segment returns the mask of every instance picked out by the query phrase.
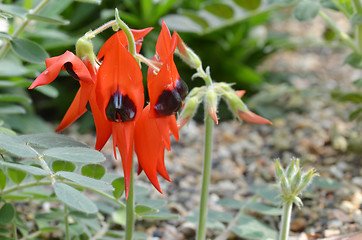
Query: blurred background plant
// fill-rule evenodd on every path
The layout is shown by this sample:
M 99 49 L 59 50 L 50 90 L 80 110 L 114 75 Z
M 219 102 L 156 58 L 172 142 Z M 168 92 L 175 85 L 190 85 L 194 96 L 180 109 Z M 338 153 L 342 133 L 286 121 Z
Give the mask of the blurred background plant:
M 28 93 L 25 89 L 30 83 L 44 68 L 44 61 L 46 57 L 58 55 L 66 50 L 74 51 L 74 42 L 86 32 L 113 18 L 114 7 L 118 8 L 123 19 L 128 23 L 131 28 L 159 27 L 160 18 L 164 19 L 171 28 L 179 32 L 191 48 L 196 49 L 206 66 L 210 66 L 213 71 L 213 76 L 221 81 L 234 82 L 236 89 L 253 90 L 254 94 L 260 88 L 265 78 L 265 73 L 256 70 L 265 57 L 278 50 L 293 47 L 288 40 L 287 35 L 278 35 L 268 32 L 266 26 L 272 19 L 276 9 L 287 7 L 294 2 L 290 0 L 264 1 L 223 1 L 219 0 L 201 1 L 189 1 L 175 0 L 157 1 L 151 0 L 123 1 L 118 4 L 108 0 L 88 0 L 74 1 L 70 0 L 38 1 L 27 0 L 23 1 L 15 1 L 7 0 L 0 5 L 1 23 L 2 28 L 0 36 L 2 43 L 0 72 L 1 80 L 7 80 L 0 87 L 3 94 L 0 99 L 2 105 L 6 108 L 1 111 L 2 118 L 7 127 L 23 133 L 50 131 L 34 113 L 49 121 L 58 121 L 63 116 L 75 93 L 75 81 L 58 81 L 50 86 L 40 88 L 38 92 Z M 148 36 L 143 48 L 144 55 L 150 58 L 153 54 L 154 44 L 157 38 L 156 31 Z M 178 63 L 182 77 L 192 87 L 201 85 L 198 81 L 190 82 L 192 71 L 184 64 Z M 92 130 L 90 114 L 86 114 L 81 120 L 82 131 Z M 95 39 L 94 43 L 96 52 L 100 48 L 102 43 L 112 34 L 108 31 L 102 34 L 102 38 Z M 22 124 L 20 119 L 25 119 L 23 114 L 27 114 L 26 118 L 31 119 L 34 126 L 27 124 Z M 220 111 L 221 118 L 231 118 L 227 111 Z M 60 77 L 68 78 L 65 74 Z M 221 59 L 220 56 L 229 56 Z M 10 110 L 12 114 L 8 115 Z

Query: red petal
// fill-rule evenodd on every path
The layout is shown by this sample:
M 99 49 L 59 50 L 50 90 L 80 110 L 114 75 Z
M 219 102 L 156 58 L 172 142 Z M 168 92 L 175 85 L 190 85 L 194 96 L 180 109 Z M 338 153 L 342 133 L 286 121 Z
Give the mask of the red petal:
M 56 130 L 58 132 L 63 130 L 66 128 L 76 120 L 87 111 L 86 106 L 87 103 L 91 93 L 93 89 L 93 85 L 81 83 L 81 86 L 78 91 L 72 103 L 68 109 L 66 113 L 61 122 Z
M 134 122 L 125 122 L 123 123 L 112 123 L 113 144 L 115 157 L 116 157 L 116 146 L 119 151 L 121 156 L 125 182 L 126 199 L 128 196 L 130 180 L 130 176 L 132 169 L 133 142 L 134 134 Z
M 251 123 L 262 124 L 272 124 L 272 122 L 250 111 L 246 112 L 241 112 L 240 110 L 238 114 L 239 116 L 239 117 L 246 121 Z
M 242 98 L 246 92 L 245 90 L 238 90 L 237 92 L 236 90 L 236 95 L 240 98 Z
M 38 86 L 45 85 L 50 83 L 55 80 L 65 63 L 69 62 L 72 63 L 73 70 L 77 75 L 81 81 L 91 83 L 95 83 L 92 77 L 84 63 L 76 56 L 72 52 L 66 51 L 63 55 L 47 59 L 46 62 L 47 69 L 36 78 L 29 88 L 32 89 Z
M 148 70 L 148 88 L 150 100 L 151 109 L 153 109 L 156 104 L 159 97 L 164 90 L 172 90 L 174 87 L 175 89 L 176 81 L 179 77 L 179 75 L 176 66 L 173 59 L 173 54 L 175 50 L 176 46 L 177 38 L 176 34 L 174 34 L 169 45 L 170 46 L 167 58 L 166 59 L 157 75 L 155 75 L 153 70 L 151 69 Z M 151 111 L 151 116 L 156 118 L 157 114 L 153 111 Z M 161 33 L 160 36 L 162 38 Z
M 135 151 L 137 155 L 140 168 L 144 171 L 150 181 L 155 187 L 159 191 L 162 193 L 158 180 L 157 175 L 158 170 L 160 170 L 160 174 L 167 179 L 169 179 L 168 175 L 164 167 L 163 162 L 164 161 L 163 156 L 165 146 L 161 137 L 156 123 L 156 119 L 152 118 L 149 118 L 149 114 L 150 108 L 148 104 L 143 111 L 141 117 L 136 121 L 135 134 Z
M 123 31 L 118 31 L 109 38 L 104 44 L 98 54 L 97 58 L 100 59 L 106 55 L 109 50 L 113 51 L 113 46 L 118 42 L 122 44 L 123 46 L 127 47 L 128 43 L 127 37 Z M 148 34 L 153 28 L 152 27 L 144 29 L 136 30 L 131 29 L 131 31 L 134 37 L 134 39 L 136 43 L 136 49 L 137 53 L 139 53 L 142 45 L 142 38 Z
M 158 55 L 159 59 L 158 61 L 162 62 L 166 61 L 166 59 L 169 55 L 172 50 L 171 49 L 171 35 L 169 30 L 163 20 L 162 22 L 162 28 L 157 41 L 156 46 L 156 54 Z
M 115 92 L 119 91 L 121 94 L 126 95 L 132 100 L 136 107 L 136 119 L 138 118 L 143 108 L 144 102 L 144 95 L 143 88 L 142 73 L 138 64 L 134 58 L 119 41 L 113 43 L 112 51 L 108 51 L 104 58 L 103 62 L 98 71 L 96 91 L 97 101 L 100 109 L 105 115 L 105 110 L 111 97 Z

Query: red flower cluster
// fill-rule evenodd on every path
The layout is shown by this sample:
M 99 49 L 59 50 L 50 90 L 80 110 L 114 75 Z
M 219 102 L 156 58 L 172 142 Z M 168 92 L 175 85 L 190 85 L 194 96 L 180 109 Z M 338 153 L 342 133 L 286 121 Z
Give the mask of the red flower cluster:
M 159 71 L 149 68 L 147 78 L 147 86 L 151 102 L 144 108 L 144 96 L 143 79 L 140 67 L 138 63 L 128 50 L 128 43 L 125 33 L 121 31 L 117 32 L 105 42 L 97 56 L 99 63 L 91 63 L 87 57 L 83 61 L 69 51 L 60 56 L 47 59 L 46 64 L 47 69 L 37 77 L 30 87 L 30 89 L 50 83 L 55 80 L 61 69 L 66 71 L 80 83 L 80 87 L 72 103 L 56 131 L 62 131 L 87 111 L 86 106 L 89 101 L 96 127 L 97 137 L 95 149 L 101 150 L 112 134 L 114 154 L 117 158 L 116 151 L 117 147 L 121 156 L 125 180 L 126 196 L 128 196 L 129 183 L 132 166 L 133 148 L 137 155 L 139 165 L 138 174 L 143 170 L 153 185 L 161 192 L 157 177 L 157 173 L 166 179 L 170 181 L 164 162 L 164 148 L 170 150 L 170 131 L 178 141 L 178 131 L 175 114 L 180 108 L 188 90 L 187 86 L 180 77 L 174 62 L 173 56 L 179 37 L 176 32 L 172 36 L 164 22 L 156 46 L 156 53 L 153 60 L 160 67 Z M 153 29 L 151 28 L 140 30 L 131 30 L 135 40 L 137 54 L 141 48 L 143 37 Z

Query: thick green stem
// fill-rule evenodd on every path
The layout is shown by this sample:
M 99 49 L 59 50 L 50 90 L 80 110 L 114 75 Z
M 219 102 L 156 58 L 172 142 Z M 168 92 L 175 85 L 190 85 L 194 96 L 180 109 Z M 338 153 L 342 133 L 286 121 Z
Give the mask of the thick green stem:
M 22 22 L 19 26 L 13 33 L 11 36 L 13 38 L 19 36 L 28 24 L 30 21 L 30 19 L 29 19 L 25 16 L 24 20 Z M 32 14 L 36 14 L 40 12 L 50 1 L 51 0 L 43 0 L 32 10 L 28 11 Z M 10 41 L 7 41 L 4 46 L 0 49 L 0 59 L 2 59 L 4 57 L 8 50 L 10 46 Z
M 209 114 L 205 113 L 206 117 L 205 124 L 205 139 L 204 154 L 203 173 L 202 186 L 200 204 L 199 221 L 197 237 L 197 240 L 204 240 L 206 236 L 206 227 L 208 207 L 208 202 L 209 188 L 211 172 L 212 158 L 212 148 L 213 132 L 213 128 L 214 122 Z
M 136 47 L 134 37 L 130 29 L 120 18 L 118 13 L 118 9 L 115 9 L 116 13 L 115 15 L 118 26 L 123 30 L 127 38 L 128 42 L 128 49 L 129 51 L 135 58 L 137 61 L 136 51 Z
M 66 240 L 70 240 L 69 229 L 68 214 L 68 208 L 66 204 L 64 206 L 64 213 L 65 229 L 65 238 Z
M 351 38 L 344 32 L 339 29 L 336 25 L 334 21 L 324 12 L 322 11 L 323 10 L 319 11 L 319 14 L 329 26 L 342 41 L 350 47 L 353 51 L 357 53 L 359 52 L 358 48 Z
M 135 202 L 134 195 L 134 181 L 133 164 L 133 160 L 132 163 L 132 168 L 130 176 L 130 180 L 128 196 L 126 203 L 126 233 L 125 240 L 131 240 L 133 239 L 134 227 L 135 220 L 134 211 L 134 206 Z
M 292 211 L 293 201 L 289 200 L 283 204 L 283 212 L 281 224 L 279 238 L 279 240 L 288 240 L 289 231 L 290 227 L 290 223 L 291 215 Z

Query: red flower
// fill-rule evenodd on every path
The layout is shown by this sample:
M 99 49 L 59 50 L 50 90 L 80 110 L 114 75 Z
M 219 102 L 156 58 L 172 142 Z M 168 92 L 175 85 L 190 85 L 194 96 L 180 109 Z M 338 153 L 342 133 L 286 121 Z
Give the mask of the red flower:
M 148 73 L 148 88 L 150 100 L 150 104 L 143 110 L 141 118 L 136 122 L 135 135 L 135 149 L 138 159 L 139 165 L 138 174 L 143 170 L 153 185 L 161 192 L 157 177 L 157 172 L 167 180 L 170 180 L 164 164 L 164 149 L 170 150 L 170 131 L 178 141 L 178 131 L 176 119 L 174 115 L 180 108 L 182 104 L 182 100 L 186 97 L 187 91 L 187 86 L 180 77 L 174 62 L 173 56 L 177 43 L 177 33 L 173 34 L 172 39 L 168 29 L 163 21 L 161 31 L 156 46 L 156 53 L 153 60 L 159 62 L 161 67 L 157 74 L 153 69 L 149 68 Z
M 86 110 L 86 105 L 88 101 L 92 91 L 95 81 L 95 73 L 92 65 L 88 59 L 84 62 L 77 57 L 72 52 L 66 51 L 65 53 L 59 56 L 46 59 L 45 61 L 47 69 L 39 75 L 31 85 L 28 89 L 32 89 L 38 86 L 45 85 L 50 83 L 56 79 L 61 70 L 65 70 L 75 79 L 79 81 L 80 87 L 72 103 L 61 122 L 56 131 L 61 131 L 71 124 L 83 114 Z
M 121 155 L 125 180 L 126 198 L 128 195 L 129 183 L 132 166 L 133 145 L 135 122 L 141 115 L 144 104 L 144 93 L 142 75 L 139 65 L 133 56 L 126 49 L 128 44 L 123 31 L 116 33 L 109 39 L 105 43 L 99 53 L 98 58 L 103 61 L 98 71 L 96 88 L 95 92 L 100 112 L 92 114 L 101 119 L 103 117 L 98 115 L 100 114 L 107 118 L 106 124 L 99 125 L 96 121 L 96 127 L 100 129 L 97 139 L 100 143 L 105 143 L 112 133 L 113 139 L 114 154 L 117 159 L 116 150 L 117 147 Z M 134 31 L 135 35 L 135 41 L 138 41 L 152 29 L 145 29 L 138 31 Z M 100 144 L 95 148 L 100 149 L 105 145 Z M 139 51 L 141 44 L 139 41 L 137 49 Z
M 159 126 L 158 122 L 161 121 L 163 124 L 165 131 L 169 131 L 169 129 L 178 141 L 178 130 L 176 120 L 174 114 L 168 117 L 164 117 L 160 119 L 156 118 L 150 118 L 150 105 L 147 105 L 142 112 L 141 117 L 137 120 L 135 130 L 135 151 L 137 155 L 138 161 L 138 174 L 140 174 L 143 170 L 150 181 L 155 187 L 158 191 L 162 193 L 157 177 L 157 173 L 167 180 L 171 181 L 167 172 L 164 162 L 164 158 L 165 142 L 160 134 Z

